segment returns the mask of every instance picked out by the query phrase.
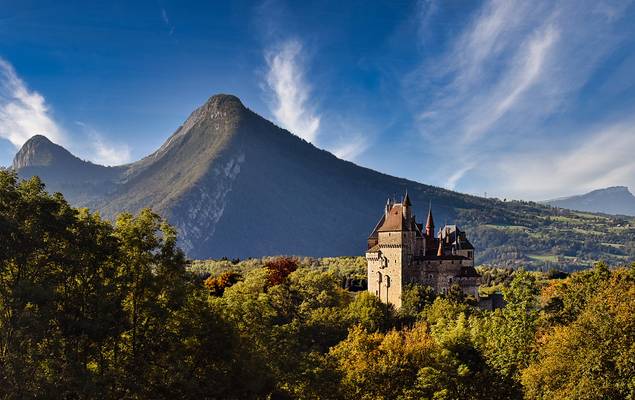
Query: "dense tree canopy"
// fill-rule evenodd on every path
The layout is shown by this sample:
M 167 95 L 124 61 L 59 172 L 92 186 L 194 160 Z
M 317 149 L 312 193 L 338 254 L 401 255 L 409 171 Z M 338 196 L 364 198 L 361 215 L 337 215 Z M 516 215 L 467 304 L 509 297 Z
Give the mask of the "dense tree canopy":
M 456 293 L 437 297 L 427 287 L 412 285 L 404 292 L 404 306 L 398 312 L 363 290 L 364 263 L 359 258 L 305 259 L 284 257 L 242 261 L 220 260 L 207 270 L 186 260 L 176 245 L 176 231 L 148 209 L 137 215 L 122 214 L 113 222 L 101 219 L 99 215 L 70 207 L 60 195 L 48 195 L 38 178 L 20 182 L 12 172 L 0 171 L 0 398 L 104 398 L 405 399 L 618 399 L 635 397 L 635 273 L 632 267 L 610 269 L 600 263 L 595 268 L 569 275 L 493 269 L 485 271 L 485 291 L 502 290 L 507 306 L 494 311 L 483 310 Z

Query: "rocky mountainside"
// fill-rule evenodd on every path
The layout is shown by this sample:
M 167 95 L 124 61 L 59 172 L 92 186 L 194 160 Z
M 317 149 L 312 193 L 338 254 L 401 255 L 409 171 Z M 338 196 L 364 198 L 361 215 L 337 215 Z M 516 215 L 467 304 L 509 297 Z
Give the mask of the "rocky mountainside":
M 14 166 L 22 178 L 39 174 L 51 190 L 60 191 L 76 206 L 87 206 L 111 217 L 122 211 L 136 212 L 149 206 L 168 219 L 180 231 L 181 245 L 191 258 L 246 257 L 281 254 L 316 256 L 355 255 L 364 253 L 367 237 L 381 214 L 388 196 L 400 196 L 408 189 L 416 214 L 423 218 L 431 201 L 437 222 L 456 222 L 472 229 L 468 234 L 475 245 L 480 246 L 481 262 L 497 261 L 517 263 L 532 262 L 526 255 L 530 252 L 549 252 L 552 244 L 546 240 L 540 244 L 508 243 L 515 232 L 506 233 L 500 229 L 510 226 L 524 226 L 528 229 L 539 229 L 553 223 L 554 209 L 533 203 L 508 202 L 471 196 L 386 175 L 337 158 L 280 128 L 249 110 L 234 95 L 215 95 L 195 111 L 157 151 L 139 161 L 123 166 L 108 168 L 81 161 L 60 147 L 39 136 L 32 138 L 17 155 Z
M 635 196 L 624 186 L 616 186 L 595 190 L 585 194 L 545 201 L 545 203 L 553 206 L 575 210 L 594 212 L 609 214 L 635 216 Z

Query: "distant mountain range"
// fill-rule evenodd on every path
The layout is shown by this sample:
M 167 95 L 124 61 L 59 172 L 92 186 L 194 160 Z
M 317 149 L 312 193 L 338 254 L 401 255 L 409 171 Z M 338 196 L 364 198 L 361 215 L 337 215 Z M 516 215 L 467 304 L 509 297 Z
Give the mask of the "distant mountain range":
M 558 232 L 559 220 L 552 219 L 559 211 L 535 203 L 502 201 L 467 195 L 383 174 L 340 159 L 280 128 L 246 108 L 236 96 L 216 95 L 195 111 L 157 151 L 139 161 L 116 167 L 105 167 L 81 160 L 43 136 L 33 136 L 16 155 L 13 166 L 21 177 L 40 176 L 49 190 L 62 192 L 72 204 L 98 210 L 108 218 L 122 211 L 136 212 L 147 206 L 165 217 L 179 230 L 182 247 L 191 258 L 246 257 L 281 254 L 316 256 L 356 255 L 364 253 L 367 238 L 382 212 L 388 196 L 400 198 L 407 189 L 417 215 L 423 218 L 431 201 L 436 221 L 463 224 L 477 249 L 477 262 L 527 263 L 539 262 L 529 257 L 532 253 L 549 254 L 554 243 L 524 234 L 519 242 L 519 231 L 507 227 L 523 227 L 534 231 L 550 224 L 550 232 Z M 569 234 L 567 241 L 576 238 Z
M 635 196 L 624 186 L 617 186 L 595 190 L 585 194 L 560 198 L 543 202 L 552 206 L 581 211 L 595 212 L 609 214 L 635 216 Z

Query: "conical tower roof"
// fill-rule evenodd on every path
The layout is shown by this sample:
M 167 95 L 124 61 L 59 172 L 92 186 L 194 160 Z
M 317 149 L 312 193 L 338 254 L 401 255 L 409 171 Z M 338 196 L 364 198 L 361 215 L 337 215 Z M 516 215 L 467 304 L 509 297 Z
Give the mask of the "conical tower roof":
M 434 224 L 433 217 L 431 209 L 431 207 L 430 205 L 428 216 L 427 215 L 426 229 L 434 230 Z
M 409 197 L 407 190 L 407 188 L 405 194 L 402 204 L 406 206 L 411 206 L 412 204 Z

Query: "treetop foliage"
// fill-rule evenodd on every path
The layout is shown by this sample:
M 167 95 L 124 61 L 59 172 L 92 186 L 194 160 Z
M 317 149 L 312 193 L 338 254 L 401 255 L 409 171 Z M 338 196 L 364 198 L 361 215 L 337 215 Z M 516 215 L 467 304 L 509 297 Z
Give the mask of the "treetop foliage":
M 457 295 L 437 296 L 426 287 L 412 284 L 404 291 L 404 305 L 398 312 L 364 290 L 356 291 L 365 272 L 362 258 L 315 259 L 278 257 L 261 260 L 189 262 L 178 248 L 176 231 L 148 209 L 136 215 L 122 214 L 112 223 L 96 214 L 70 207 L 60 195 L 48 195 L 38 178 L 20 182 L 12 172 L 0 171 L 0 398 L 114 398 L 152 399 L 171 398 L 252 399 L 617 399 L 635 398 L 635 267 L 608 268 L 603 264 L 565 277 L 526 271 L 489 270 L 488 287 L 502 291 L 507 306 L 493 311 L 483 310 Z

